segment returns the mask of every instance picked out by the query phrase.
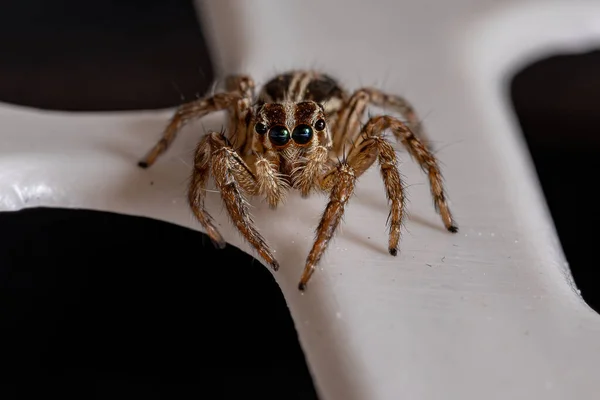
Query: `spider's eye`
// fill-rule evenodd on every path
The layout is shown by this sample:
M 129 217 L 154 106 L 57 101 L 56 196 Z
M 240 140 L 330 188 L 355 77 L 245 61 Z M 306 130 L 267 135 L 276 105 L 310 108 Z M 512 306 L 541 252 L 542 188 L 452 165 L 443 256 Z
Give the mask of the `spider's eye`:
M 323 119 L 319 119 L 315 124 L 315 129 L 318 131 L 322 131 L 325 127 L 325 121 Z
M 274 126 L 269 132 L 269 138 L 271 142 L 276 146 L 282 146 L 288 143 L 291 137 L 289 131 L 286 127 L 282 126 Z
M 255 126 L 255 130 L 257 133 L 262 135 L 266 133 L 268 128 L 267 127 L 267 126 L 261 123 L 257 123 Z
M 303 125 L 299 125 L 293 130 L 292 135 L 293 140 L 298 144 L 305 144 L 309 142 L 312 138 L 313 134 L 313 131 L 311 127 L 307 125 L 301 124 Z

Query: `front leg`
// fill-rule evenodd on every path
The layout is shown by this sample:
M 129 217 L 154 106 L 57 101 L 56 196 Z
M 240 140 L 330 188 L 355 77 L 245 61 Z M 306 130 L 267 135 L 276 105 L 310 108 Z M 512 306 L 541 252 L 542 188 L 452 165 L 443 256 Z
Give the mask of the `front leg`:
M 243 160 L 231 146 L 227 139 L 222 133 L 212 132 L 206 137 L 197 150 L 195 167 L 189 191 L 189 198 L 192 209 L 213 240 L 218 243 L 221 236 L 205 216 L 208 215 L 204 209 L 204 202 L 206 178 L 209 169 L 212 174 L 228 213 L 232 221 L 240 233 L 254 248 L 259 254 L 274 270 L 278 270 L 279 265 L 265 241 L 256 228 L 243 192 L 252 194 L 256 189 L 256 178 Z
M 404 200 L 403 186 L 397 164 L 397 158 L 393 148 L 382 136 L 362 136 L 360 143 L 356 143 L 347 158 L 347 163 L 341 163 L 339 167 L 324 176 L 321 181 L 321 189 L 326 190 L 331 190 L 330 201 L 317 231 L 317 240 L 308 258 L 299 289 L 304 290 L 308 281 L 321 257 L 340 220 L 345 205 L 353 191 L 356 180 L 378 160 L 388 200 L 390 204 L 389 225 L 389 254 L 396 256 L 400 237 L 400 233 L 403 216 Z
M 352 168 L 347 163 L 341 162 L 334 171 L 330 172 L 331 179 L 324 179 L 328 182 L 333 182 L 330 194 L 330 198 L 317 230 L 316 240 L 307 258 L 305 268 L 298 287 L 300 291 L 304 291 L 309 280 L 335 232 L 343 215 L 346 205 L 354 191 L 356 177 Z

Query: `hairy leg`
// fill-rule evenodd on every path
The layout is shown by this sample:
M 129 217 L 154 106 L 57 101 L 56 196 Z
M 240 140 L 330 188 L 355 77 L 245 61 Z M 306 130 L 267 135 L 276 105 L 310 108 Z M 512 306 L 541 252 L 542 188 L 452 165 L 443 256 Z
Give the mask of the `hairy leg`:
M 255 88 L 255 82 L 250 76 L 246 75 L 231 75 L 226 78 L 225 82 L 226 86 L 226 90 L 229 92 L 237 92 L 242 95 L 242 97 L 250 99 L 254 98 Z
M 431 192 L 436 210 L 441 216 L 443 222 L 447 230 L 453 233 L 458 232 L 458 227 L 454 221 L 448 205 L 444 187 L 442 175 L 437 160 L 431 152 L 412 132 L 405 124 L 396 118 L 387 115 L 372 117 L 362 129 L 362 134 L 366 137 L 380 137 L 386 129 L 390 129 L 393 133 L 397 140 L 401 142 L 408 150 L 411 155 L 420 165 L 423 170 L 428 176 L 430 184 Z
M 210 97 L 197 100 L 183 104 L 178 108 L 165 129 L 161 138 L 138 164 L 141 168 L 147 168 L 153 165 L 159 156 L 166 151 L 175 139 L 177 134 L 183 127 L 187 123 L 193 119 L 197 119 L 205 116 L 210 113 L 227 109 L 235 105 L 237 101 L 241 98 L 240 94 L 232 92 L 230 93 L 220 93 Z
M 326 181 L 332 183 L 330 198 L 316 231 L 316 238 L 312 248 L 307 258 L 305 267 L 298 287 L 301 291 L 305 290 L 307 284 L 335 232 L 343 215 L 346 205 L 354 191 L 356 178 L 353 169 L 346 163 L 342 161 L 329 175 Z
M 403 214 L 404 200 L 403 190 L 396 153 L 390 143 L 380 136 L 361 136 L 361 139 L 349 153 L 347 160 L 324 176 L 321 182 L 322 190 L 330 190 L 330 200 L 317 230 L 317 238 L 307 259 L 306 266 L 299 285 L 299 290 L 304 290 L 329 242 L 333 236 L 343 214 L 345 205 L 353 193 L 355 181 L 378 160 L 380 166 L 380 170 L 385 186 L 387 198 L 390 203 L 389 228 L 389 244 L 388 248 L 391 255 L 396 256 L 400 235 Z
M 214 224 L 213 219 L 207 211 L 205 207 L 206 187 L 208 182 L 210 170 L 211 147 L 209 141 L 209 136 L 205 136 L 198 144 L 196 148 L 194 160 L 194 168 L 189 186 L 188 197 L 188 202 L 192 211 L 197 219 L 205 229 L 208 235 L 215 246 L 222 249 L 226 246 L 226 242 Z
M 248 120 L 251 116 L 251 108 L 254 100 L 255 84 L 254 80 L 249 75 L 234 75 L 226 77 L 226 91 L 238 93 L 241 96 L 229 110 L 229 128 L 228 126 L 229 137 L 234 147 L 239 151 L 241 155 L 247 154 L 252 142 L 251 139 L 252 130 L 248 127 Z
M 365 88 L 364 90 L 369 94 L 371 103 L 376 106 L 382 108 L 387 108 L 398 112 L 405 120 L 409 128 L 422 143 L 431 150 L 430 142 L 424 129 L 422 121 L 419 117 L 412 104 L 408 100 L 403 97 L 386 93 L 378 89 L 372 88 Z
M 343 146 L 348 144 L 355 140 L 361 130 L 360 125 L 364 117 L 367 106 L 372 105 L 383 108 L 389 108 L 401 114 L 406 121 L 411 131 L 429 148 L 429 141 L 425 133 L 421 122 L 413 106 L 405 99 L 399 96 L 388 94 L 380 90 L 373 88 L 363 88 L 354 92 L 339 112 L 336 118 L 336 123 L 333 133 L 334 151 L 337 155 L 343 150 Z
M 354 190 L 356 180 L 378 159 L 380 170 L 385 185 L 387 198 L 390 202 L 390 215 L 388 221 L 390 225 L 389 240 L 389 253 L 396 256 L 399 241 L 403 215 L 404 197 L 401 178 L 397 164 L 397 157 L 392 146 L 383 136 L 383 132 L 390 128 L 398 140 L 402 142 L 428 175 L 436 207 L 447 229 L 454 233 L 458 231 L 447 204 L 440 170 L 434 157 L 418 138 L 398 119 L 388 116 L 378 116 L 370 119 L 363 128 L 361 136 L 356 140 L 345 161 L 322 178 L 321 185 L 323 190 L 330 190 L 330 200 L 318 226 L 316 240 L 309 254 L 299 285 L 299 290 L 303 291 L 335 232 L 343 215 L 345 207 Z
M 388 220 L 389 228 L 389 239 L 388 250 L 391 255 L 396 256 L 398 251 L 398 247 L 403 219 L 404 203 L 404 197 L 403 186 L 400 173 L 398 167 L 398 161 L 396 153 L 394 149 L 386 139 L 380 135 L 374 136 L 368 136 L 364 133 L 357 141 L 347 157 L 348 163 L 354 170 L 357 179 L 377 161 L 380 167 L 380 173 L 383 180 L 390 209 Z
M 279 265 L 265 241 L 255 227 L 254 222 L 249 211 L 248 203 L 243 194 L 255 191 L 256 181 L 255 176 L 222 133 L 211 132 L 200 143 L 196 152 L 196 161 L 192 179 L 189 190 L 189 199 L 190 205 L 195 214 L 210 235 L 211 230 L 216 231 L 210 220 L 206 218 L 207 214 L 204 208 L 205 187 L 208 171 L 211 172 L 231 220 L 241 234 L 254 248 L 258 253 L 274 270 L 278 269 Z M 210 237 L 217 243 L 223 240 L 220 233 Z

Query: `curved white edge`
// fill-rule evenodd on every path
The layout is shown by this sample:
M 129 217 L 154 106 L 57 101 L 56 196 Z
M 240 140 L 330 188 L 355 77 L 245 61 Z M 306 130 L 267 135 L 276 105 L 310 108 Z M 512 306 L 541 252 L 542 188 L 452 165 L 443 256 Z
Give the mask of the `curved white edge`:
M 535 248 L 541 249 L 539 256 L 544 263 L 555 266 L 574 292 L 581 295 L 573 280 L 557 236 L 529 153 L 511 104 L 508 89 L 513 76 L 528 65 L 552 55 L 582 53 L 600 48 L 600 3 L 593 1 L 534 1 L 504 6 L 469 25 L 459 34 L 465 45 L 462 60 L 464 69 L 472 79 L 474 96 L 482 100 L 478 113 L 488 129 L 484 130 L 493 146 L 500 149 L 513 149 L 512 152 L 500 151 L 496 153 L 499 164 L 505 172 L 502 176 L 506 185 L 513 188 L 507 191 L 508 201 L 516 205 L 517 217 L 533 240 L 537 241 Z M 506 134 L 495 134 L 503 130 Z
M 252 200 L 254 219 L 275 250 L 282 269 L 274 274 L 286 298 L 321 399 L 533 399 L 594 399 L 600 388 L 595 372 L 600 366 L 600 317 L 589 309 L 576 294 L 528 156 L 503 91 L 507 75 L 533 55 L 588 47 L 598 37 L 593 16 L 600 15 L 599 5 L 591 2 L 498 4 L 494 1 L 380 1 L 377 5 L 351 0 L 341 9 L 337 1 L 228 0 L 219 2 L 199 2 L 212 30 L 213 46 L 223 76 L 231 72 L 251 72 L 260 83 L 274 72 L 288 68 L 319 67 L 336 74 L 351 88 L 372 83 L 411 99 L 425 119 L 427 129 L 443 150 L 439 151 L 453 210 L 462 230 L 455 236 L 444 231 L 432 206 L 424 176 L 401 148 L 400 153 L 409 198 L 407 223 L 398 258 L 386 254 L 386 201 L 377 169 L 373 169 L 361 179 L 342 226 L 305 294 L 298 293 L 296 286 L 326 199 L 320 195 L 304 201 L 294 194 L 280 210 L 274 212 L 258 199 Z M 204 130 L 220 129 L 224 120 L 218 114 L 186 128 L 169 152 L 150 170 L 140 170 L 135 163 L 155 141 L 172 110 L 124 113 L 59 113 L 1 105 L 0 114 L 3 145 L 0 151 L 0 209 L 11 210 L 40 205 L 95 209 L 147 216 L 199 229 L 184 201 L 193 148 Z M 207 203 L 228 242 L 254 254 L 230 225 L 216 193 L 210 192 Z M 296 30 L 298 24 L 317 25 L 323 29 Z

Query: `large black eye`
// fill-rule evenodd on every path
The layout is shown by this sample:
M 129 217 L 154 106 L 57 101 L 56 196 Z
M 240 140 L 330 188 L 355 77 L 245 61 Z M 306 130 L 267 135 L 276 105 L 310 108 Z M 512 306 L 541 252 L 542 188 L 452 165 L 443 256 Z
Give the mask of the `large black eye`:
M 307 125 L 301 124 L 303 125 L 299 125 L 293 130 L 292 135 L 293 140 L 298 144 L 305 144 L 309 142 L 312 138 L 313 134 L 313 131 L 311 127 Z
M 318 131 L 322 131 L 325 127 L 325 121 L 323 119 L 319 119 L 315 124 L 315 129 Z
M 277 146 L 282 146 L 288 143 L 290 139 L 290 134 L 287 128 L 283 126 L 274 126 L 269 132 L 269 138 L 272 143 Z
M 261 123 L 257 123 L 255 126 L 255 130 L 257 133 L 262 135 L 266 133 L 267 131 L 267 126 Z

